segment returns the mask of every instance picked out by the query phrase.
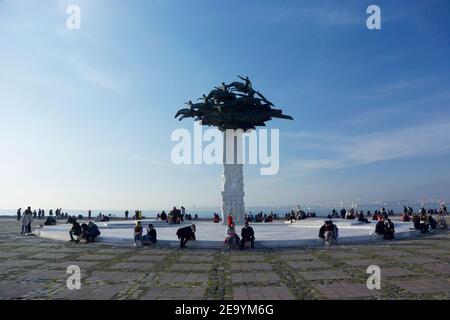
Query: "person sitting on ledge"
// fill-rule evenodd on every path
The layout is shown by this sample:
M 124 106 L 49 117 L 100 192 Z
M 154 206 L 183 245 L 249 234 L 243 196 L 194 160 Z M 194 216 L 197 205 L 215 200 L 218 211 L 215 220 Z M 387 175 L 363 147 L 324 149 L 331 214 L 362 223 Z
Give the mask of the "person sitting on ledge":
M 149 224 L 147 229 L 147 233 L 143 238 L 143 244 L 147 245 L 151 244 L 155 244 L 157 241 L 157 235 L 156 230 L 153 225 L 154 224 Z
M 101 234 L 97 225 L 90 221 L 88 224 L 87 233 L 88 231 L 87 239 L 86 237 L 88 243 L 89 242 L 93 243 L 97 237 Z
M 190 240 L 196 240 L 195 236 L 196 228 L 195 224 L 191 224 L 193 225 L 181 228 L 178 229 L 176 234 L 180 240 L 180 248 L 184 248 L 186 247 L 186 243 Z
M 411 220 L 411 219 L 409 215 L 407 214 L 409 213 L 403 213 L 401 217 L 401 221 L 406 222 L 412 221 Z
M 395 238 L 394 235 L 395 231 L 393 222 L 388 218 L 386 218 L 384 224 L 384 239 L 387 240 L 392 240 Z
M 437 228 L 437 221 L 433 218 L 431 213 L 427 215 L 427 217 L 428 223 L 431 229 L 433 229 L 433 230 Z
M 419 228 L 418 228 L 421 232 L 422 233 L 428 233 L 429 231 L 429 229 L 428 218 L 424 212 L 423 212 L 418 219 L 419 221 Z
M 76 222 L 73 222 L 71 230 L 70 229 L 69 234 L 71 239 L 70 242 L 79 242 L 79 236 L 81 235 L 82 231 L 81 227 L 79 223 L 75 221 Z M 77 239 L 74 239 L 74 234 L 77 238 Z
M 370 223 L 370 221 L 366 218 L 365 218 L 363 213 L 361 210 L 358 214 L 358 219 L 357 221 L 366 223 Z
M 319 229 L 319 237 L 325 240 L 325 245 L 330 245 L 337 242 L 338 234 L 338 229 L 336 225 L 330 220 L 326 220 L 324 225 Z
M 250 227 L 248 221 L 246 221 L 241 231 L 241 238 L 240 249 L 243 250 L 247 241 L 251 243 L 251 248 L 254 248 L 254 239 L 255 241 L 254 231 L 252 227 Z
M 380 217 L 380 218 L 377 223 L 375 227 L 375 234 L 380 236 L 384 236 L 385 230 L 384 218 Z
M 134 246 L 137 247 L 141 246 L 142 242 L 142 232 L 143 234 L 142 226 L 140 221 L 137 221 L 135 226 L 134 229 Z
M 225 239 L 225 243 L 231 248 L 240 246 L 239 245 L 239 243 L 240 239 L 235 230 L 235 224 L 233 221 L 229 227 L 228 227 L 227 232 L 227 236 Z

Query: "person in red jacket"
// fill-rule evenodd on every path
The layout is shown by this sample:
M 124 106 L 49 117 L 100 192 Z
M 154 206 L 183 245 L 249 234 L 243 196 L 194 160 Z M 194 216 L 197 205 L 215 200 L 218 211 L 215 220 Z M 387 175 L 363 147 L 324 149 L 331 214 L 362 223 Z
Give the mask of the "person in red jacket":
M 229 217 L 228 218 L 227 223 L 228 227 L 230 227 L 233 222 L 233 218 L 231 214 L 227 216 Z

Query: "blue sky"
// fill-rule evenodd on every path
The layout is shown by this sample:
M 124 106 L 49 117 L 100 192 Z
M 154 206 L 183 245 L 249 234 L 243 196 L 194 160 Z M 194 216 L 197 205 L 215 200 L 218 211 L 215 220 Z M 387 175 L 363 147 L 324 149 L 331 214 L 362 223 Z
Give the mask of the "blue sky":
M 197 98 L 222 81 L 235 81 L 237 74 L 248 75 L 257 89 L 296 120 L 292 121 L 273 120 L 269 127 L 280 129 L 280 172 L 274 176 L 260 176 L 258 167 L 245 167 L 246 204 L 253 206 L 349 201 L 450 199 L 450 3 L 446 1 L 221 1 L 76 1 L 43 1 L 0 0 L 0 208 L 14 208 L 25 205 L 87 209 L 165 208 L 177 205 L 220 206 L 220 166 L 176 166 L 171 163 L 170 152 L 174 144 L 169 138 L 173 130 L 182 127 L 193 131 L 192 120 L 179 122 L 172 117 L 185 101 Z M 382 16 L 382 29 L 373 31 L 366 29 L 366 8 L 371 4 L 379 4 Z M 66 8 L 71 3 L 81 7 L 81 30 L 68 30 Z

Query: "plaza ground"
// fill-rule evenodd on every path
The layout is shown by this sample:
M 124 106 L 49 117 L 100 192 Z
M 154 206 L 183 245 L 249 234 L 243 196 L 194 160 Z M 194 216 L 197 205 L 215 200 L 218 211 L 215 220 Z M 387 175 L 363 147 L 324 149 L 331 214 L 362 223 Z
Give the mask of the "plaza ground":
M 450 235 L 448 231 L 413 239 L 362 245 L 341 245 L 330 247 L 310 247 L 290 249 L 258 249 L 241 251 L 237 250 L 217 249 L 138 248 L 100 244 L 78 244 L 20 235 L 20 222 L 3 218 L 0 222 L 0 299 L 240 299 L 450 299 Z M 370 265 L 380 265 L 382 275 L 381 290 L 369 290 L 366 286 L 367 275 L 366 268 Z M 69 290 L 66 286 L 67 277 L 66 268 L 70 265 L 78 265 L 81 269 L 82 286 L 80 290 Z

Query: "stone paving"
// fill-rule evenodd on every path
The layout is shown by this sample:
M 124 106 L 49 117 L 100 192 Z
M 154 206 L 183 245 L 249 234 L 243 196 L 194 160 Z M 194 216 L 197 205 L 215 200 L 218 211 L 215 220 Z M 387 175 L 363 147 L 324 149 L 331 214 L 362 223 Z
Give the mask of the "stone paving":
M 244 251 L 224 249 L 210 250 L 188 248 L 183 250 L 172 248 L 144 247 L 140 248 L 111 246 L 99 244 L 79 244 L 19 235 L 20 225 L 17 221 L 1 219 L 0 224 L 0 299 L 151 299 L 236 299 L 240 300 L 255 299 L 423 299 L 450 299 L 450 232 L 446 231 L 414 239 L 363 245 L 340 245 L 329 247 L 313 247 L 293 249 L 249 249 Z M 368 275 L 365 271 L 369 265 L 381 266 L 381 290 L 369 290 L 366 285 Z M 67 266 L 78 265 L 81 271 L 81 290 L 68 290 L 66 283 L 68 277 Z

